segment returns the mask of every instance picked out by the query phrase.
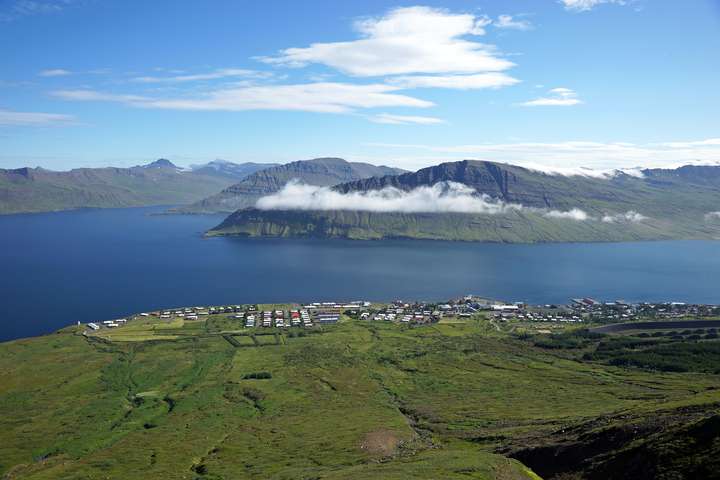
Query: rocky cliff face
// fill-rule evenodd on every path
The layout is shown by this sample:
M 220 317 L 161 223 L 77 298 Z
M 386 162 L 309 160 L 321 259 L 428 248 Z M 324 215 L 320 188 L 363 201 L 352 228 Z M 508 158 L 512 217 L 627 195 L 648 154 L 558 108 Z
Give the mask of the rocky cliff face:
M 577 176 L 552 175 L 512 165 L 481 161 L 465 160 L 466 161 L 446 163 L 422 169 L 416 172 L 390 177 L 361 180 L 340 185 L 335 188 L 343 192 L 372 190 L 390 186 L 406 191 L 425 185 L 433 185 L 439 182 L 453 181 L 473 188 L 479 193 L 511 203 L 520 203 L 525 206 L 555 208 L 563 208 L 575 204 L 580 200 L 591 200 L 608 201 L 616 203 L 633 203 L 632 195 L 627 193 L 628 186 L 643 184 L 641 180 L 621 173 L 614 177 L 600 178 Z

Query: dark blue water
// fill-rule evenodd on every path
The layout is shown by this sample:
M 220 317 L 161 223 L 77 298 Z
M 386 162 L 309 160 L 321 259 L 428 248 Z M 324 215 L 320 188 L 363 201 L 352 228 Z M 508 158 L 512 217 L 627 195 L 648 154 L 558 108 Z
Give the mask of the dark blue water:
M 653 242 L 647 243 L 514 245 L 413 241 L 360 242 L 356 241 L 317 240 L 202 238 L 202 232 L 220 222 L 221 217 L 195 216 L 151 216 L 163 208 L 76 211 L 0 217 L 0 340 L 42 334 L 72 323 L 114 318 L 136 312 L 172 306 L 261 302 L 343 300 L 446 299 L 470 293 L 508 300 L 536 303 L 561 302 L 580 296 L 637 301 L 667 300 L 720 303 L 720 242 Z

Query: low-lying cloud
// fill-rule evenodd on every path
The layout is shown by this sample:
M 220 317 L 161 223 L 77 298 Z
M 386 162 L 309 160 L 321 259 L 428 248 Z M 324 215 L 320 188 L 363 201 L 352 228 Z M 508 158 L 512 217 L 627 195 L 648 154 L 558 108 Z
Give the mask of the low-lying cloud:
M 643 221 L 649 218 L 635 211 L 631 210 L 624 213 L 613 214 L 611 215 L 609 214 L 602 217 L 602 222 L 607 223 L 635 223 Z
M 705 215 L 706 219 L 711 220 L 720 220 L 720 211 L 716 211 L 714 212 L 710 212 Z
M 566 211 L 551 210 L 544 213 L 543 216 L 550 218 L 562 219 L 566 219 L 578 221 L 584 221 L 590 219 L 590 216 L 586 212 L 582 210 L 577 208 L 573 208 L 572 210 Z
M 256 204 L 257 208 L 264 210 L 342 210 L 384 212 L 420 213 L 447 212 L 491 214 L 500 214 L 523 209 L 521 205 L 503 202 L 484 194 L 479 195 L 471 187 L 455 182 L 443 182 L 430 186 L 422 186 L 408 192 L 392 187 L 360 192 L 340 193 L 328 187 L 311 186 L 292 180 L 281 190 L 275 194 L 263 197 Z
M 369 191 L 342 193 L 327 187 L 312 186 L 293 180 L 287 184 L 277 193 L 260 198 L 256 204 L 257 208 L 263 210 L 302 210 L 325 211 L 333 210 L 412 213 L 467 213 L 496 215 L 522 211 L 541 215 L 547 218 L 577 221 L 597 220 L 586 212 L 577 208 L 566 211 L 544 209 L 524 206 L 516 203 L 508 203 L 485 194 L 478 194 L 473 188 L 457 182 L 441 182 L 431 186 L 420 186 L 408 192 L 392 187 Z

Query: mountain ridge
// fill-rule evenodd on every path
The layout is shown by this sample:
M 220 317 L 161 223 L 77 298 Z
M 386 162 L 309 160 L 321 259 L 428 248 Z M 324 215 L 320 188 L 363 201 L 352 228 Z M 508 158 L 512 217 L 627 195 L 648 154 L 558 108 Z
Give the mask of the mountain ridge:
M 241 208 L 252 207 L 259 198 L 277 192 L 291 180 L 297 179 L 309 185 L 322 186 L 333 186 L 348 181 L 371 177 L 406 172 L 403 170 L 385 166 L 379 166 L 358 162 L 349 162 L 343 159 L 335 157 L 322 157 L 308 160 L 300 160 L 258 171 L 218 193 L 186 207 L 174 209 L 175 213 L 204 213 L 231 212 Z
M 78 168 L 65 171 L 54 171 L 41 168 L 22 167 L 17 169 L 0 169 L 0 214 L 43 212 L 83 208 L 102 208 L 181 204 L 193 202 L 225 188 L 238 179 L 206 171 L 188 171 L 178 167 L 168 160 L 162 158 L 147 164 L 126 168 L 118 167 Z
M 256 172 L 267 168 L 271 168 L 280 165 L 275 163 L 244 162 L 239 164 L 220 159 L 216 159 L 207 163 L 198 165 L 191 165 L 189 168 L 197 173 L 205 173 L 210 174 L 223 175 L 238 181 Z
M 209 231 L 209 235 L 282 236 L 370 239 L 395 238 L 512 242 L 657 240 L 662 239 L 720 239 L 720 223 L 708 218 L 707 213 L 720 210 L 720 166 L 702 167 L 686 166 L 671 170 L 645 169 L 640 176 L 621 173 L 605 177 L 556 175 L 540 172 L 515 165 L 473 160 L 458 162 L 449 162 L 398 175 L 356 180 L 334 186 L 333 190 L 342 194 L 372 191 L 390 187 L 407 192 L 421 186 L 431 186 L 441 182 L 457 182 L 474 189 L 477 195 L 485 195 L 516 207 L 496 214 L 478 213 L 415 213 L 339 210 L 275 210 L 239 209 L 219 225 Z M 583 212 L 577 220 L 568 214 L 574 211 Z

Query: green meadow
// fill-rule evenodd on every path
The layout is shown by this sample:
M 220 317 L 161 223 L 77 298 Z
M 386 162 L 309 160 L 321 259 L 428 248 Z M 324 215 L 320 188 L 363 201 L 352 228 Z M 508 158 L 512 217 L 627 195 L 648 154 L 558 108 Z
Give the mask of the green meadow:
M 483 318 L 413 328 L 394 324 L 345 319 L 338 325 L 307 330 L 246 331 L 238 321 L 213 316 L 199 321 L 140 319 L 86 338 L 73 326 L 51 335 L 0 344 L 0 474 L 9 479 L 349 479 L 407 478 L 448 479 L 623 478 L 629 472 L 638 472 L 633 478 L 712 478 L 694 475 L 718 472 L 720 376 L 702 367 L 679 372 L 612 364 L 604 355 L 592 355 L 605 337 L 548 348 L 548 339 L 499 330 Z

